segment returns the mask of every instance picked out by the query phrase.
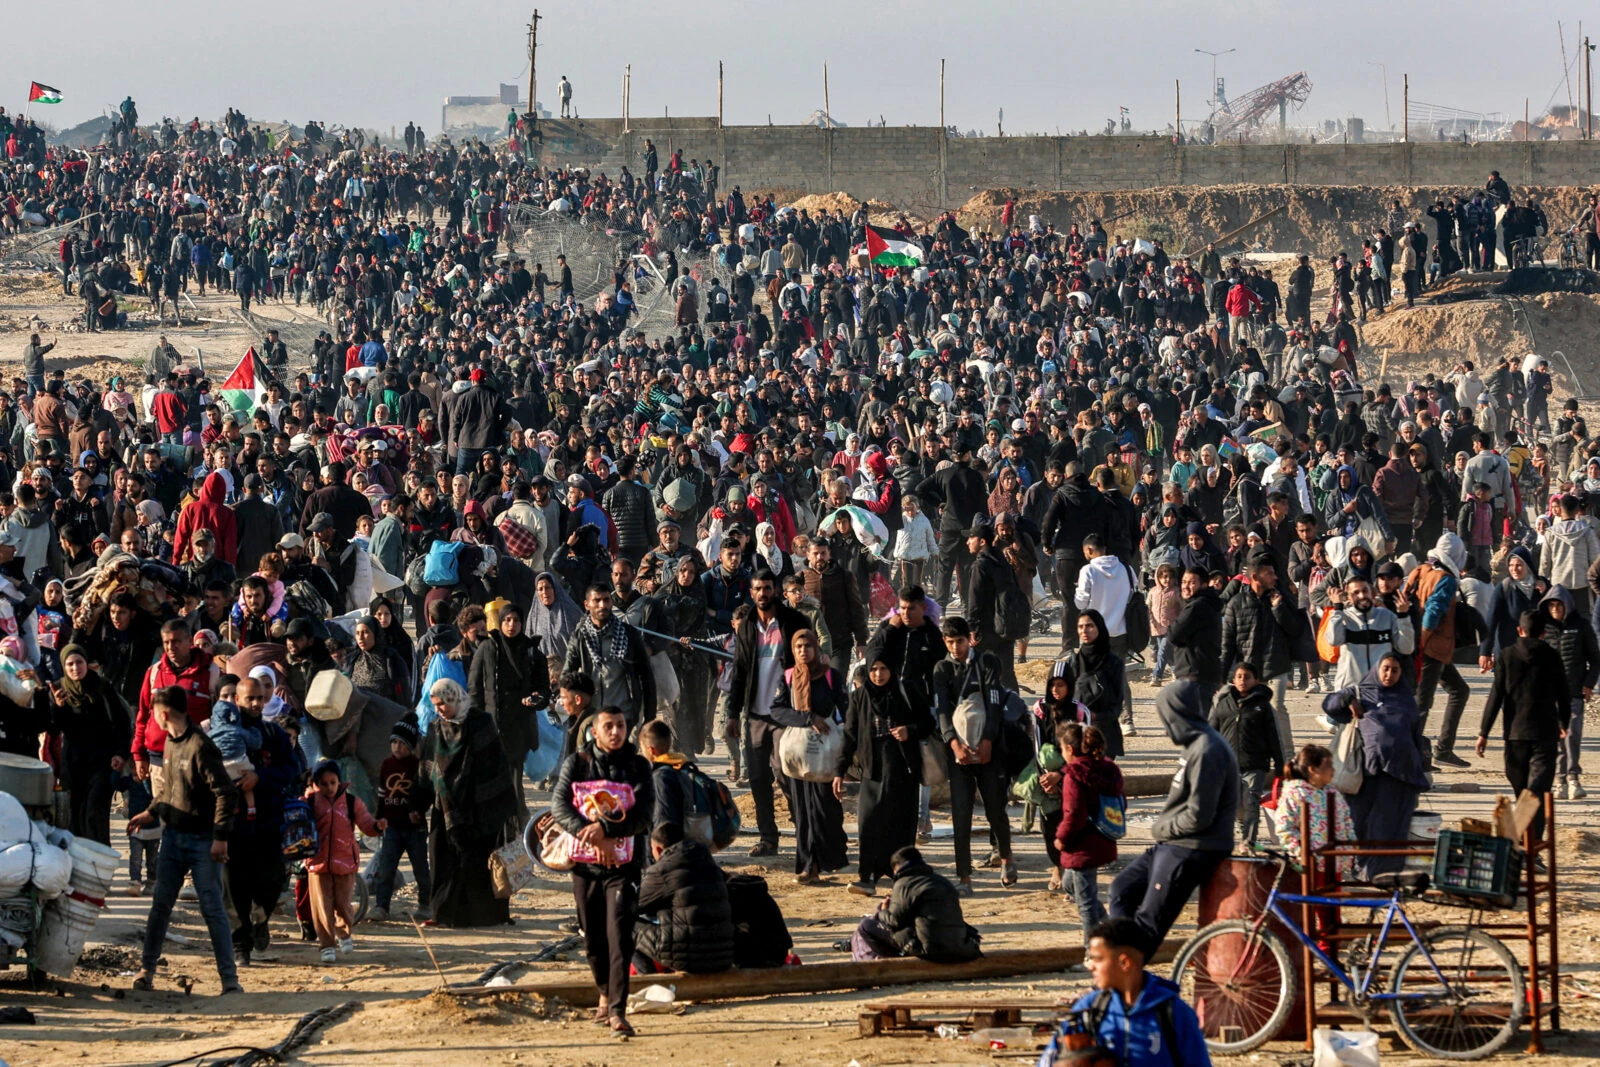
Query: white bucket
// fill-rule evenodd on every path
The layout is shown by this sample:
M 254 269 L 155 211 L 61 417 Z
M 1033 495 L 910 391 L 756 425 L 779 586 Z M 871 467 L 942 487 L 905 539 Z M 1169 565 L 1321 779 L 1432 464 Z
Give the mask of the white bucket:
M 36 941 L 35 966 L 44 973 L 60 978 L 69 978 L 85 948 L 88 937 L 94 926 L 101 907 L 64 895 L 46 905 Z
M 1416 847 L 1435 847 L 1442 829 L 1443 815 L 1431 812 L 1420 811 L 1413 813 L 1409 828 L 1409 838 Z M 1434 858 L 1431 854 L 1424 856 L 1409 856 L 1405 858 L 1405 866 L 1410 869 L 1431 871 L 1434 866 Z
M 80 837 L 74 839 L 68 850 L 73 860 L 72 888 L 83 895 L 94 898 L 104 898 L 109 890 L 112 880 L 121 861 L 121 856 L 115 849 L 99 842 Z

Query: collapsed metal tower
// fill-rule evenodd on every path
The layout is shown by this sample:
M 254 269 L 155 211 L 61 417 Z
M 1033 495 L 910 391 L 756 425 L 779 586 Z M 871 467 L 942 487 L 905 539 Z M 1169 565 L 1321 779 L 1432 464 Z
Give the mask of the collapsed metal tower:
M 1215 139 L 1221 140 L 1260 126 L 1273 109 L 1277 109 L 1280 130 L 1286 125 L 1287 113 L 1291 105 L 1297 110 L 1305 103 L 1313 86 L 1304 72 L 1299 72 L 1250 91 L 1230 101 L 1220 101 L 1208 120 L 1214 130 Z

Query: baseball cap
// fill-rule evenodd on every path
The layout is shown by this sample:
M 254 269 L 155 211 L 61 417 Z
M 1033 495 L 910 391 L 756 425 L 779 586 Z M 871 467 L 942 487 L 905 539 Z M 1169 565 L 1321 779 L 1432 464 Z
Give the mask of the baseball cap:
M 289 620 L 284 635 L 289 638 L 306 638 L 315 636 L 315 631 L 310 619 L 302 617 Z
M 277 546 L 282 549 L 288 549 L 303 548 L 305 544 L 303 537 L 296 533 L 288 533 L 279 539 Z
M 307 531 L 314 534 L 323 530 L 332 529 L 336 526 L 335 520 L 330 513 L 322 512 L 315 515 L 307 527 Z

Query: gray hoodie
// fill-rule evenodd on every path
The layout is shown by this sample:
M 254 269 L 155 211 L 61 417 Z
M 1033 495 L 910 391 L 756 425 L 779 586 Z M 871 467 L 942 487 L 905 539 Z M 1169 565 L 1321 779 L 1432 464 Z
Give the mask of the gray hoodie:
M 1163 809 L 1152 827 L 1152 840 L 1197 850 L 1231 853 L 1240 794 L 1240 775 L 1237 759 L 1224 738 L 1208 724 L 1198 686 L 1194 681 L 1178 681 L 1165 686 L 1156 697 L 1157 712 L 1172 742 L 1184 748 Z

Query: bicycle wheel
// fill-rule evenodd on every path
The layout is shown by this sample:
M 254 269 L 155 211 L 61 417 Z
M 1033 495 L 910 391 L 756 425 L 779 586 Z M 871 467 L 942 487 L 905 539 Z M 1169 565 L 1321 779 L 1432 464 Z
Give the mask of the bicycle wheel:
M 1499 940 L 1481 931 L 1465 927 L 1441 927 L 1422 936 L 1438 972 L 1430 965 L 1421 945 L 1413 943 L 1395 964 L 1390 983 L 1390 993 L 1405 993 L 1416 999 L 1395 1000 L 1391 1004 L 1392 1019 L 1403 1041 L 1416 1052 L 1451 1060 L 1473 1060 L 1488 1056 L 1506 1044 L 1519 1029 L 1526 1002 L 1522 968 L 1510 950 Z
M 1232 1055 L 1250 1051 L 1272 1039 L 1283 1026 L 1292 1008 L 1297 971 L 1284 944 L 1269 928 L 1255 930 L 1253 922 L 1228 919 L 1207 925 L 1185 944 L 1174 963 L 1173 976 L 1183 1000 L 1194 1007 L 1209 1049 L 1215 1054 Z

